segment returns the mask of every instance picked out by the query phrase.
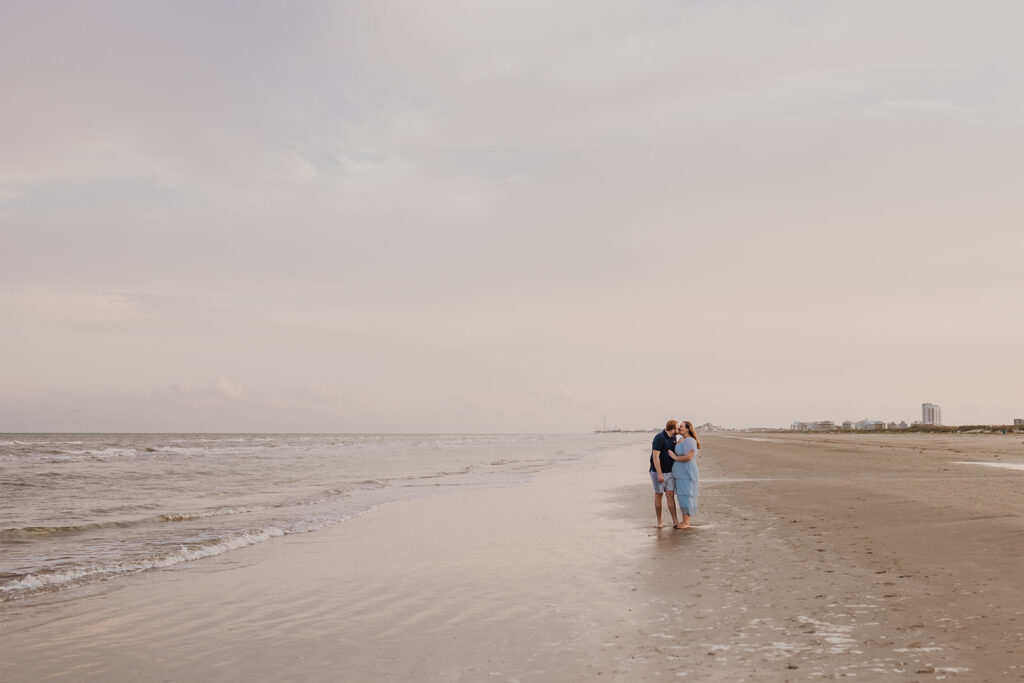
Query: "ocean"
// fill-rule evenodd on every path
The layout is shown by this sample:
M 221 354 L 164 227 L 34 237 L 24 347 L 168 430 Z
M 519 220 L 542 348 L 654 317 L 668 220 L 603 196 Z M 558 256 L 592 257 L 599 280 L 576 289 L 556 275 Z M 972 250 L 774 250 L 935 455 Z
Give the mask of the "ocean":
M 614 443 L 601 435 L 541 435 L 219 434 L 0 434 L 0 603 L 63 591 L 72 595 L 75 589 L 129 574 L 171 566 L 229 552 L 285 535 L 313 532 L 345 521 L 385 503 L 455 491 L 460 488 L 521 485 L 539 470 L 572 463 L 588 453 L 613 447 Z

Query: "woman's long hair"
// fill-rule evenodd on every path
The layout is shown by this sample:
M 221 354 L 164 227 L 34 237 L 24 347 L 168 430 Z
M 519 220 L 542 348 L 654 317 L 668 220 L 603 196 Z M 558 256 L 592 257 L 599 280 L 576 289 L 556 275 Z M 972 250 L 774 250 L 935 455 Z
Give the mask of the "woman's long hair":
M 702 447 L 698 436 L 697 435 L 691 422 L 684 420 L 680 420 L 678 424 L 684 426 L 687 430 L 689 436 L 693 437 L 696 442 L 698 450 Z

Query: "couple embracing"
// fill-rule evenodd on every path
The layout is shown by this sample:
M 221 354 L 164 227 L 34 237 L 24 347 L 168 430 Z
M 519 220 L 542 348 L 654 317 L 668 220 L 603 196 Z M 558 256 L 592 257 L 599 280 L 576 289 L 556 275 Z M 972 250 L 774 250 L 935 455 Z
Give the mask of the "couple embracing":
M 662 528 L 662 497 L 666 497 L 675 529 L 689 529 L 690 516 L 696 515 L 699 477 L 695 457 L 701 445 L 692 425 L 689 421 L 668 420 L 664 429 L 653 438 L 650 462 L 650 473 L 655 492 L 654 503 L 657 519 L 657 528 Z M 681 523 L 677 515 L 676 505 L 677 497 L 682 515 Z

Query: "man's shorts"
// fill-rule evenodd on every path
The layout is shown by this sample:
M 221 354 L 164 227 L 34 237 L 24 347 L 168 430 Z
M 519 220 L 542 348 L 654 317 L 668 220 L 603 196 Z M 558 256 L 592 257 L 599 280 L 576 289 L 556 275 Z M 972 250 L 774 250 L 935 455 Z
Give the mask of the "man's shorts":
M 671 473 L 671 472 L 664 474 L 664 482 L 659 482 L 657 472 L 655 471 L 649 471 L 654 487 L 655 494 L 662 494 L 666 491 L 675 491 L 675 480 Z

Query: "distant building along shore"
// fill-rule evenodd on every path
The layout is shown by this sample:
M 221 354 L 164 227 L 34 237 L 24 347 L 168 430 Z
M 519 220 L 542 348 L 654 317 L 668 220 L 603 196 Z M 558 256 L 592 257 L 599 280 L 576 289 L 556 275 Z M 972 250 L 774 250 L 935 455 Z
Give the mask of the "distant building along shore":
M 913 431 L 952 431 L 957 432 L 966 431 L 970 433 L 991 432 L 1014 433 L 1024 429 L 1024 418 L 1014 418 L 1012 427 L 1007 423 L 996 425 L 964 425 L 945 428 L 942 418 L 941 406 L 930 403 L 921 404 L 922 414 L 921 419 L 908 424 L 904 421 L 897 422 L 865 419 L 855 422 L 847 420 L 838 425 L 830 420 L 808 422 L 794 421 L 791 426 L 791 431 L 804 432 L 840 432 L 863 431 L 898 431 L 902 430 Z
M 790 428 L 794 431 L 855 431 L 907 429 L 911 426 L 904 421 L 898 423 L 893 421 L 888 422 L 864 419 L 856 422 L 844 421 L 838 428 L 832 421 L 802 422 L 794 422 Z
M 792 431 L 815 431 L 819 432 L 840 431 L 866 431 L 889 430 L 904 430 L 916 425 L 942 425 L 940 406 L 925 402 L 922 406 L 922 421 L 916 421 L 909 425 L 904 421 L 899 422 L 863 419 L 856 422 L 846 420 L 837 427 L 835 423 L 829 420 L 810 422 L 802 422 L 796 421 L 791 424 Z
M 942 425 L 941 407 L 937 405 L 929 403 L 922 403 L 922 418 L 921 423 L 928 425 Z

